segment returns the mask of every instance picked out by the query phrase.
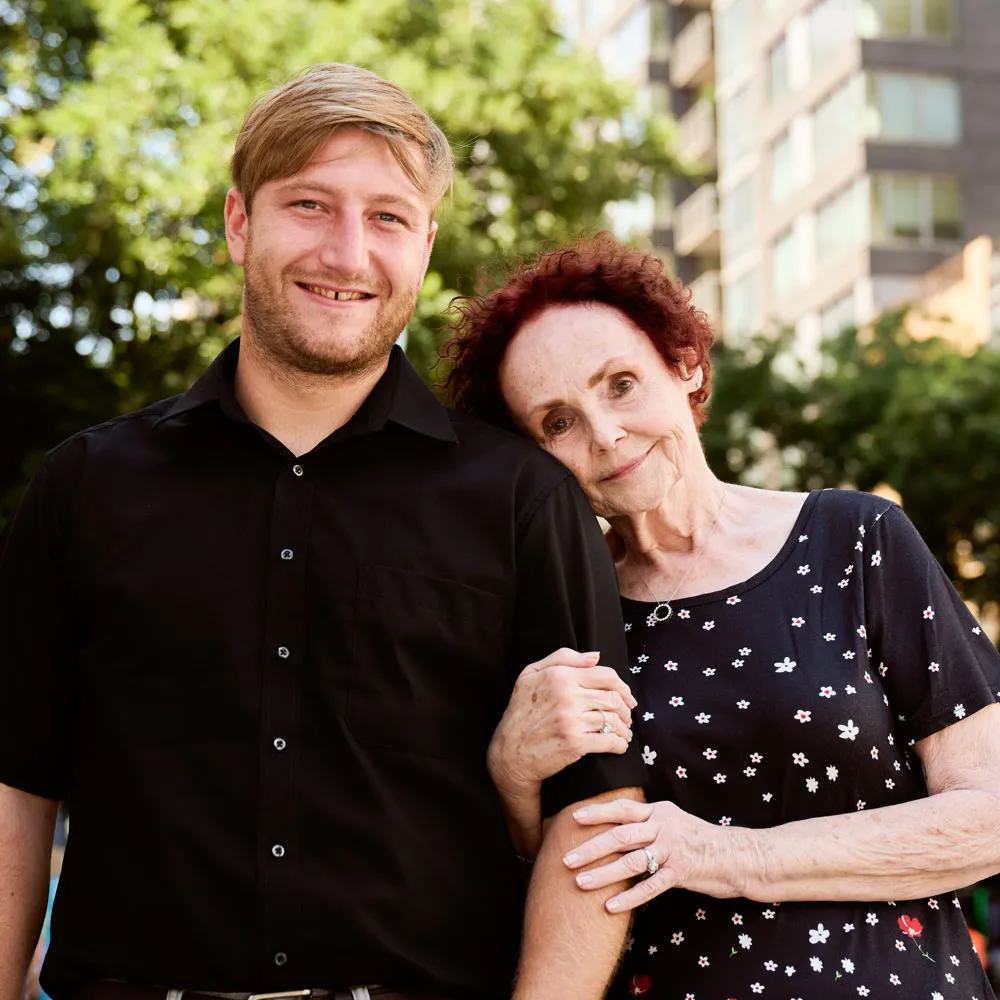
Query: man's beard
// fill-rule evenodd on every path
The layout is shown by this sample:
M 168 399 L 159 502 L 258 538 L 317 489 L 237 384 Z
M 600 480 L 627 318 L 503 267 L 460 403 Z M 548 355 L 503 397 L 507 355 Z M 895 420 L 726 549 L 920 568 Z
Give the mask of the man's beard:
M 248 244 L 244 270 L 244 309 L 256 350 L 266 356 L 277 367 L 286 371 L 315 376 L 354 376 L 369 371 L 384 360 L 414 311 L 420 287 L 409 288 L 392 294 L 388 282 L 371 277 L 360 280 L 357 276 L 345 280 L 342 276 L 279 275 L 276 279 L 268 274 L 265 261 L 258 261 Z M 296 280 L 306 284 L 335 285 L 365 289 L 378 297 L 378 310 L 368 325 L 359 333 L 338 338 L 335 330 L 324 336 L 322 320 L 318 316 L 315 328 L 305 328 L 287 300 L 289 286 Z

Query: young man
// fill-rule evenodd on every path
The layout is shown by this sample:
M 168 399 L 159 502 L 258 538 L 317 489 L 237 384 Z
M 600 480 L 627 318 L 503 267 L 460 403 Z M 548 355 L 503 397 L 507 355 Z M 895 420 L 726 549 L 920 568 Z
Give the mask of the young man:
M 605 662 L 623 671 L 625 655 L 613 571 L 589 508 L 569 474 L 533 446 L 442 408 L 393 344 L 413 311 L 436 233 L 434 210 L 451 182 L 452 154 L 442 133 L 402 90 L 359 68 L 327 64 L 276 90 L 250 109 L 237 143 L 225 216 L 229 250 L 246 275 L 242 335 L 186 394 L 78 434 L 49 454 L 4 535 L 0 566 L 0 1000 L 17 1000 L 44 906 L 48 851 L 57 800 L 71 800 L 72 826 L 42 984 L 56 1000 L 176 1000 L 178 991 L 234 994 L 503 998 L 511 995 L 524 905 L 524 877 L 485 766 L 486 748 L 521 666 L 560 646 L 601 650 Z M 545 786 L 550 826 L 536 864 L 516 997 L 576 1000 L 602 995 L 623 940 L 627 918 L 604 914 L 601 899 L 578 892 L 559 858 L 584 837 L 565 808 L 588 797 L 637 793 L 643 768 L 632 754 L 588 756 Z

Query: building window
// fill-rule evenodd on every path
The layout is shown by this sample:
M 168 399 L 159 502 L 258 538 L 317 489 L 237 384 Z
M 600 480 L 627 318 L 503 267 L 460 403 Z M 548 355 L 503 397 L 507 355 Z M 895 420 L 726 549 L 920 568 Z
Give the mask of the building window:
M 955 178 L 935 177 L 925 175 L 880 173 L 873 175 L 871 209 L 872 235 L 875 242 L 890 243 L 932 244 L 936 242 L 958 240 L 961 236 L 961 203 L 958 182 Z
M 862 34 L 866 37 L 947 39 L 953 36 L 955 24 L 954 0 L 862 0 L 861 16 Z
M 832 56 L 844 51 L 850 43 L 858 34 L 858 15 L 857 0 L 820 0 L 809 14 L 809 37 L 813 72 L 820 68 Z
M 961 95 L 957 81 L 951 78 L 896 72 L 875 72 L 868 75 L 868 99 L 871 137 L 890 142 L 906 142 L 940 144 L 955 144 L 961 140 Z
M 718 104 L 719 138 L 719 159 L 723 169 L 728 170 L 752 149 L 754 117 L 752 112 L 750 87 L 744 86 L 726 101 Z
M 773 142 L 770 151 L 770 199 L 773 204 L 778 204 L 789 196 L 797 187 L 797 180 L 792 139 L 790 134 L 787 130 Z
M 735 338 L 746 337 L 758 331 L 756 272 L 752 271 L 729 284 L 723 289 L 723 332 L 726 338 Z
M 789 231 L 775 242 L 771 248 L 771 283 L 772 293 L 775 298 L 780 300 L 795 291 L 798 286 L 798 270 L 799 262 L 797 250 L 797 241 L 794 231 Z
M 585 29 L 588 33 L 593 34 L 603 28 L 606 22 L 614 10 L 615 6 L 615 0 L 584 0 L 583 12 Z
M 816 260 L 821 263 L 848 248 L 863 243 L 867 238 L 867 217 L 863 183 L 859 181 L 842 190 L 818 209 L 816 219 Z
M 771 103 L 776 103 L 782 100 L 790 91 L 788 46 L 787 36 L 783 36 L 768 53 L 768 96 Z
M 598 45 L 598 54 L 609 75 L 616 77 L 628 77 L 649 61 L 651 40 L 650 19 L 650 8 L 645 4 L 641 4 L 629 16 L 617 29 Z
M 862 137 L 862 118 L 864 111 L 864 78 L 859 75 L 850 79 L 836 90 L 816 108 L 814 113 L 813 144 L 814 162 L 818 168 L 835 160 L 849 145 L 860 142 Z
M 756 217 L 754 193 L 754 177 L 750 176 L 722 198 L 721 217 L 722 252 L 726 262 L 734 260 L 752 246 L 755 236 Z
M 825 338 L 834 337 L 846 329 L 857 325 L 857 313 L 853 291 L 831 303 L 820 312 L 820 328 L 821 336 Z
M 749 33 L 750 29 L 747 0 L 736 0 L 716 15 L 716 44 L 717 76 L 719 80 L 726 79 L 740 69 L 746 62 L 749 52 Z

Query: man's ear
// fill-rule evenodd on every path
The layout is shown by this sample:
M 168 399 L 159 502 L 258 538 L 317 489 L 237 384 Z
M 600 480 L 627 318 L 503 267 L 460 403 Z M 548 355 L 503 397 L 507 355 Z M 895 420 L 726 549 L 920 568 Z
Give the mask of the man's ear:
M 230 188 L 226 196 L 224 212 L 226 239 L 227 245 L 233 262 L 238 266 L 243 266 L 248 235 L 249 217 L 243 195 L 235 188 Z

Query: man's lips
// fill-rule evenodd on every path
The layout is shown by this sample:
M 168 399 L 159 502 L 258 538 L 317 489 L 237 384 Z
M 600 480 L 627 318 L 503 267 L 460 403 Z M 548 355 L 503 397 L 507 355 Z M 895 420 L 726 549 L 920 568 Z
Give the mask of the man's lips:
M 372 293 L 357 289 L 337 288 L 323 285 L 301 282 L 296 282 L 296 285 L 311 295 L 321 298 L 330 303 L 337 302 L 349 303 L 366 301 L 375 297 Z
M 603 482 L 615 481 L 623 478 L 638 468 L 645 460 L 652 449 L 651 447 L 649 450 L 616 469 L 606 476 L 601 478 Z

